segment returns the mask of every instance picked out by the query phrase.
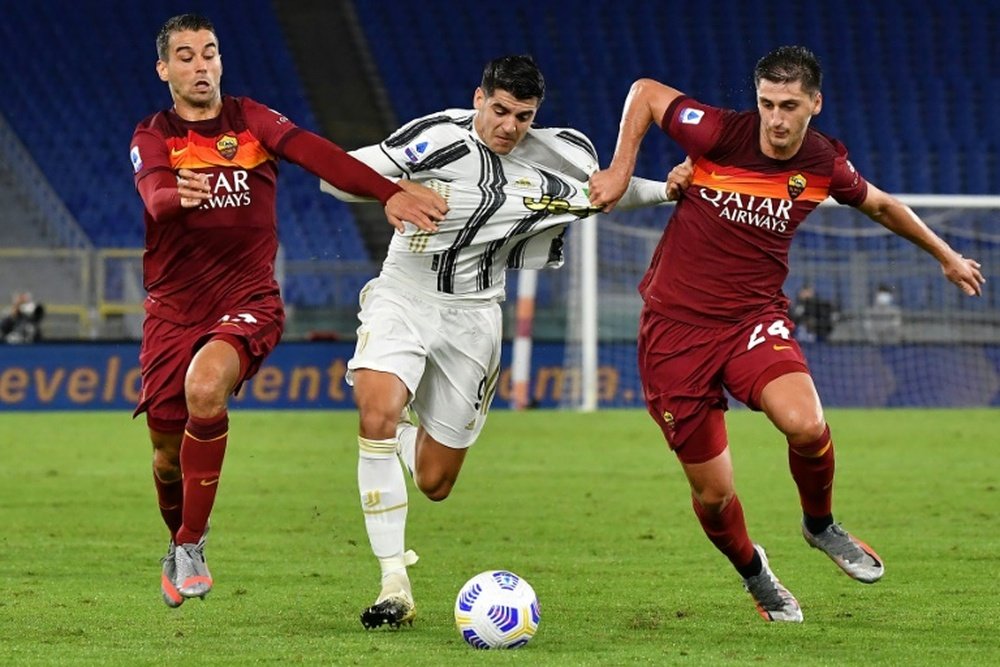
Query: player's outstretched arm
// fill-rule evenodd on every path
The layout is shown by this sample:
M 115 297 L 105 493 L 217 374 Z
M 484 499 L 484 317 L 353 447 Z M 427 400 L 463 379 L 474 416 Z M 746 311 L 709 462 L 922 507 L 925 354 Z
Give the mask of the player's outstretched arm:
M 383 152 L 378 143 L 349 151 L 349 155 L 359 160 L 384 177 L 394 182 L 399 180 L 403 175 L 403 171 Z M 368 203 L 377 201 L 374 197 L 360 196 L 337 188 L 321 178 L 320 183 L 320 191 L 329 194 L 342 201 L 350 203 Z
M 593 205 L 603 207 L 606 212 L 610 212 L 624 195 L 634 170 L 638 149 L 650 125 L 662 119 L 668 107 L 681 93 L 675 89 L 651 79 L 639 79 L 633 84 L 625 101 L 614 156 L 608 168 L 591 175 L 589 199 Z
M 407 221 L 426 231 L 437 231 L 436 222 L 445 216 L 439 207 L 402 190 L 400 186 L 384 177 L 359 160 L 351 156 L 333 142 L 308 131 L 300 131 L 288 139 L 283 146 L 283 157 L 301 166 L 339 190 L 359 196 L 375 198 L 385 206 L 385 214 L 391 224 L 398 229 L 402 229 L 403 221 Z
M 964 257 L 951 248 L 949 244 L 934 233 L 910 207 L 869 183 L 866 198 L 858 208 L 872 219 L 896 234 L 910 241 L 936 258 L 940 262 L 944 276 L 970 296 L 981 295 L 985 279 L 981 272 L 981 264 L 976 260 Z
M 680 200 L 685 190 L 692 184 L 694 171 L 692 159 L 688 158 L 674 166 L 669 173 L 665 182 L 649 180 L 633 176 L 629 181 L 626 191 L 614 207 L 620 210 L 629 210 L 660 205 L 667 202 Z
M 402 177 L 403 173 L 395 163 L 387 157 L 378 144 L 352 150 L 349 154 L 364 163 L 384 177 L 393 181 L 404 191 L 416 197 L 428 206 L 439 213 L 442 219 L 448 210 L 448 205 L 438 193 L 429 188 Z M 339 189 L 320 178 L 320 190 L 346 202 L 356 203 L 376 201 L 370 197 L 360 197 Z M 387 219 L 398 231 L 404 231 L 404 220 L 409 218 L 391 218 L 387 207 Z M 392 215 L 395 215 L 396 207 L 400 202 L 393 203 Z M 436 226 L 426 231 L 436 231 Z

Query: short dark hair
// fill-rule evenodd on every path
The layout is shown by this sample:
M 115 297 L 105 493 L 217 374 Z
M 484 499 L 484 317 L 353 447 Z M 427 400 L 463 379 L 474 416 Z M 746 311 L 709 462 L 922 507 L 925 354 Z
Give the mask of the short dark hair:
M 761 79 L 777 83 L 791 83 L 797 81 L 801 83 L 802 90 L 810 95 L 819 91 L 822 83 L 822 72 L 820 64 L 816 56 L 806 47 L 791 45 L 777 48 L 760 59 L 757 63 L 754 70 L 754 86 L 758 86 Z
M 215 28 L 211 21 L 202 15 L 189 13 L 171 17 L 162 26 L 156 38 L 156 46 L 159 59 L 167 62 L 169 55 L 169 38 L 172 33 L 190 30 L 193 31 L 206 30 L 215 34 Z
M 500 89 L 509 92 L 519 101 L 537 97 L 540 101 L 544 98 L 545 86 L 544 79 L 538 67 L 530 55 L 508 55 L 491 60 L 484 69 L 480 86 L 487 96 L 492 96 L 496 89 Z

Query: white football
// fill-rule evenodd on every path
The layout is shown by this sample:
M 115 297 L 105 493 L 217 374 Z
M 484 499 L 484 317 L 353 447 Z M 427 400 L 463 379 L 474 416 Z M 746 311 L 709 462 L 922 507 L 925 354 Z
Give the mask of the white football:
M 503 570 L 489 570 L 474 576 L 461 589 L 455 602 L 455 619 L 457 627 L 464 640 L 473 647 L 479 649 L 517 648 L 526 644 L 536 633 L 540 619 L 540 606 L 533 588 L 522 578 L 511 572 Z

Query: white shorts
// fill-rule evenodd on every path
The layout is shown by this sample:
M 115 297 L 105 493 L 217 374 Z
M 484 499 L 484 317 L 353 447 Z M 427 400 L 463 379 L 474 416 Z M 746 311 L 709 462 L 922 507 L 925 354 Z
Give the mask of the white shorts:
M 428 299 L 403 289 L 383 277 L 372 279 L 361 291 L 358 336 L 355 352 L 348 364 L 347 381 L 353 384 L 352 371 L 361 368 L 391 373 L 400 378 L 409 390 L 413 407 L 423 428 L 438 442 L 452 448 L 466 448 L 473 444 L 482 430 L 499 379 L 502 317 L 500 306 L 495 302 L 455 307 Z

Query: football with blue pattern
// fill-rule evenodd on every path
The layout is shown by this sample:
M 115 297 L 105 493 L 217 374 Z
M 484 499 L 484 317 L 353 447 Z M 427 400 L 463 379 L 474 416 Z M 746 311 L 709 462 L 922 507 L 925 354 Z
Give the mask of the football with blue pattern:
M 478 649 L 511 649 L 523 646 L 535 635 L 540 619 L 540 608 L 537 596 L 528 582 L 514 573 L 504 570 L 489 570 L 474 576 L 461 589 L 455 602 L 455 618 L 457 627 L 463 638 L 471 646 Z

